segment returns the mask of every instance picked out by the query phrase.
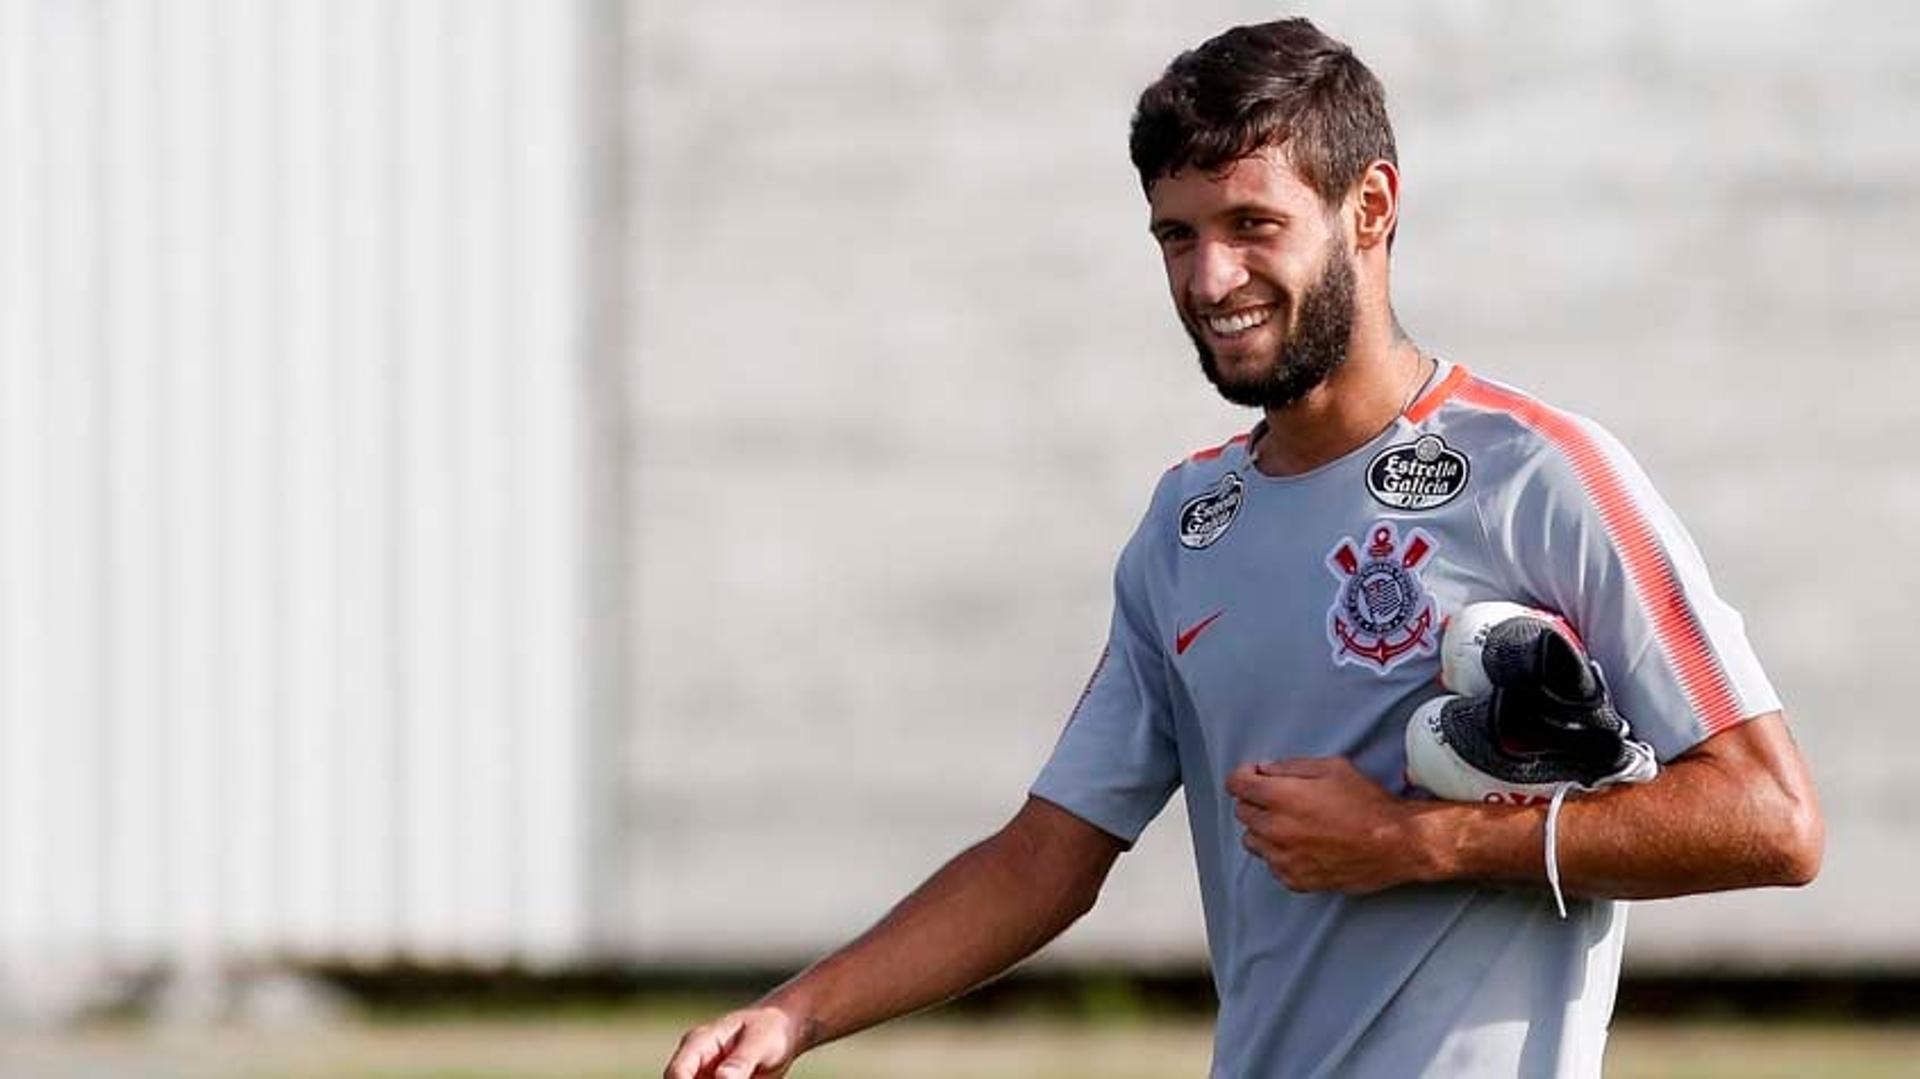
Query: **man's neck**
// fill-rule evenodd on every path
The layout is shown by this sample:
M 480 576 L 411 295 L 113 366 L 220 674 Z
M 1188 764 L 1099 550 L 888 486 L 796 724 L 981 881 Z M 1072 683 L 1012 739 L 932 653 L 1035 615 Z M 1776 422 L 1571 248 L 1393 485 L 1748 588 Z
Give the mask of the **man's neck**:
M 1305 473 L 1345 455 L 1374 438 L 1403 412 L 1432 374 L 1436 363 L 1422 354 L 1411 340 L 1395 335 L 1369 349 L 1356 339 L 1347 359 L 1323 383 L 1291 406 L 1267 410 L 1265 428 L 1253 450 L 1255 466 L 1264 474 L 1280 477 Z

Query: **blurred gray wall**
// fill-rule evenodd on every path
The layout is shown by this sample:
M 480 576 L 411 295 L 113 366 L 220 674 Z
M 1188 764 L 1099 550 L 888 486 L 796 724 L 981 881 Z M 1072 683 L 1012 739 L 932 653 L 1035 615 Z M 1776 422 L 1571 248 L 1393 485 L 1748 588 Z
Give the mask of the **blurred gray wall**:
M 1172 317 L 1123 140 L 1133 97 L 1173 54 L 1230 25 L 1280 13 L 1249 3 L 956 2 L 649 0 L 631 27 L 637 253 L 631 324 L 636 430 L 633 715 L 626 804 L 636 831 L 624 938 L 638 957 L 673 961 L 794 960 L 857 931 L 940 862 L 1015 811 L 1104 637 L 1110 565 L 1164 466 L 1251 423 L 1204 386 Z M 1914 414 L 1915 246 L 1920 243 L 1919 16 L 1899 3 L 1509 3 L 1310 4 L 1305 11 L 1356 47 L 1389 87 L 1406 182 L 1395 286 L 1403 322 L 1426 347 L 1604 421 L 1632 447 L 1697 536 L 1724 593 L 1745 612 L 1820 783 L 1831 828 L 1827 868 L 1813 888 L 1640 905 L 1631 952 L 1637 964 L 1910 965 L 1920 958 L 1911 839 L 1920 667 L 1910 655 L 1920 486 L 1903 428 Z M 1122 865 L 1101 906 L 1054 954 L 1182 961 L 1204 954 L 1184 823 L 1176 803 Z

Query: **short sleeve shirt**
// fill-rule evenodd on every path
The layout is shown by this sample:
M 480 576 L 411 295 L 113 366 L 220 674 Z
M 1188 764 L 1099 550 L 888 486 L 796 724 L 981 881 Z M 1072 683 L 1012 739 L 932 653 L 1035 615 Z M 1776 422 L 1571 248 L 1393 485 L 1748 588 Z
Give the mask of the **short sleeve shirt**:
M 1131 843 L 1176 789 L 1185 788 L 1219 1006 L 1213 1071 L 1216 1076 L 1598 1075 L 1624 935 L 1623 904 L 1579 899 L 1561 920 L 1545 891 L 1464 884 L 1401 887 L 1367 897 L 1290 892 L 1244 847 L 1224 780 L 1241 763 L 1311 756 L 1343 756 L 1392 792 L 1418 797 L 1405 779 L 1404 726 L 1411 711 L 1437 692 L 1439 638 L 1447 617 L 1470 602 L 1505 599 L 1560 612 L 1602 666 L 1623 716 L 1667 761 L 1721 730 L 1780 706 L 1732 609 L 1716 595 L 1696 547 L 1630 455 L 1598 425 L 1443 361 L 1428 392 L 1369 444 L 1306 474 L 1271 478 L 1253 467 L 1247 435 L 1194 455 L 1165 474 L 1115 570 L 1113 623 L 1102 659 L 1031 792 Z

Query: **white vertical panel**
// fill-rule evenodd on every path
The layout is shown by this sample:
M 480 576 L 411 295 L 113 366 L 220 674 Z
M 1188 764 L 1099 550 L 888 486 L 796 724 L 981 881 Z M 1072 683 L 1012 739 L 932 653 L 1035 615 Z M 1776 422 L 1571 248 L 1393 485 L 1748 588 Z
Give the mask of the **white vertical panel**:
M 5 242 L 0 242 L 0 287 L 5 287 L 5 317 L 0 322 L 0 515 L 0 689 L 0 732 L 6 752 L 0 752 L 0 855 L 5 873 L 0 891 L 0 926 L 11 939 L 35 942 L 48 926 L 48 843 L 42 827 L 43 748 L 50 739 L 45 672 L 47 654 L 45 628 L 37 623 L 47 606 L 44 569 L 45 459 L 45 372 L 51 367 L 44 330 L 43 296 L 47 286 L 41 275 L 45 148 L 40 121 L 45 78 L 36 7 L 27 0 L 0 1 L 0 145 L 12 149 L 0 155 Z
M 221 534 L 217 474 L 225 440 L 221 428 L 228 387 L 221 383 L 216 325 L 220 301 L 215 279 L 217 195 L 213 164 L 217 148 L 211 0 L 175 0 L 158 20 L 162 133 L 155 176 L 161 187 L 164 234 L 160 302 L 168 313 L 160 334 L 162 386 L 157 400 L 166 424 L 161 437 L 163 515 L 156 528 L 163 553 L 162 633 L 167 634 L 170 701 L 161 725 L 167 750 L 158 763 L 170 787 L 161 807 L 167 829 L 163 867 L 170 900 L 169 942 L 185 956 L 201 956 L 214 951 L 225 911 L 219 897 L 229 869 L 218 826 L 232 777 L 224 768 L 220 736 L 226 719 L 219 673 L 223 665 L 226 543 Z
M 472 302 L 476 260 L 481 252 L 475 233 L 485 228 L 475 217 L 473 193 L 478 179 L 468 172 L 471 112 L 475 111 L 470 74 L 476 22 L 487 14 L 479 4 L 455 1 L 445 8 L 439 30 L 442 45 L 443 149 L 447 169 L 442 208 L 445 218 L 444 246 L 439 254 L 444 278 L 447 334 L 443 372 L 447 415 L 442 451 L 464 462 L 448 487 L 448 523 L 455 538 L 447 570 L 455 630 L 448 642 L 455 677 L 449 680 L 454 694 L 447 711 L 452 723 L 443 735 L 450 762 L 446 812 L 450 888 L 457 897 L 479 887 L 482 876 L 477 823 L 470 815 L 480 767 L 485 757 L 486 669 L 476 647 L 487 636 L 481 599 L 474 591 L 488 546 L 475 495 L 482 461 L 473 457 L 472 430 L 480 421 L 472 409 L 483 406 L 487 367 L 478 351 L 483 339 L 474 324 L 479 315 Z M 464 954 L 473 948 L 489 908 L 455 902 L 447 927 L 448 946 Z
M 274 3 L 215 0 L 211 18 L 215 140 L 213 201 L 216 377 L 224 388 L 218 426 L 221 449 L 214 474 L 223 557 L 220 565 L 223 635 L 220 664 L 221 708 L 215 732 L 222 812 L 215 829 L 224 860 L 218 885 L 223 937 L 255 952 L 270 947 L 288 911 L 276 887 L 275 861 L 291 848 L 274 843 L 276 780 L 294 784 L 298 776 L 277 776 L 275 745 L 285 726 L 283 656 L 294 620 L 286 602 L 282 561 L 305 566 L 297 526 L 290 526 L 282 502 L 303 492 L 286 472 L 289 397 L 282 337 L 284 268 L 274 244 L 279 181 L 273 155 L 277 67 L 268 26 Z
M 342 946 L 354 957 L 369 958 L 388 953 L 399 942 L 403 807 L 400 800 L 400 682 L 409 671 L 400 661 L 396 468 L 397 332 L 403 306 L 390 247 L 400 219 L 393 194 L 399 167 L 391 107 L 397 54 L 384 0 L 344 0 L 338 7 L 325 69 L 330 88 L 323 137 L 338 148 L 329 168 L 328 230 L 337 245 L 330 316 L 337 342 L 340 515 L 335 540 L 343 618 L 340 652 L 339 762 L 334 778 L 342 878 Z
M 524 557 L 528 507 L 525 399 L 520 390 L 520 372 L 535 365 L 526 350 L 524 323 L 523 255 L 518 229 L 525 210 L 516 170 L 524 126 L 520 7 L 511 0 L 497 0 L 494 32 L 486 54 L 493 78 L 479 122 L 491 126 L 494 136 L 474 166 L 490 177 L 485 187 L 498 225 L 495 269 L 476 301 L 493 315 L 486 329 L 493 342 L 495 408 L 492 443 L 498 450 L 493 478 L 498 494 L 492 522 L 502 571 L 496 616 L 509 631 L 494 642 L 506 657 L 519 653 L 534 633 L 526 618 Z M 527 940 L 528 775 L 532 769 L 524 766 L 489 778 L 497 792 L 488 823 L 511 901 L 504 930 L 513 940 Z M 500 704 L 493 733 L 504 759 L 523 760 L 530 714 L 525 664 L 499 662 L 489 689 Z
M 525 753 L 529 941 L 537 956 L 562 954 L 580 928 L 575 919 L 588 901 L 584 869 L 577 854 L 587 842 L 583 809 L 590 795 L 585 782 L 583 724 L 552 722 L 549 715 L 580 716 L 584 699 L 577 657 L 585 655 L 585 597 L 580 580 L 563 569 L 583 546 L 580 463 L 582 412 L 577 369 L 541 361 L 542 357 L 583 355 L 579 231 L 568 224 L 583 187 L 576 141 L 582 137 L 575 52 L 581 39 L 576 5 L 556 5 L 529 19 L 536 9 L 522 8 L 519 82 L 526 90 L 516 173 L 524 215 L 518 218 L 524 351 L 520 363 L 527 469 L 524 597 L 528 640 L 568 640 L 568 650 L 544 653 L 526 665 L 528 707 L 521 715 Z
M 0 338 L 0 957 L 50 945 L 197 961 L 232 954 L 484 960 L 573 955 L 583 939 L 584 891 L 578 410 L 581 305 L 573 7 L 525 0 L 303 3 L 292 0 L 107 0 L 94 4 L 0 3 Z
M 99 508 L 100 430 L 94 389 L 100 377 L 97 321 L 96 189 L 99 172 L 94 156 L 99 112 L 90 9 L 79 5 L 42 5 L 38 41 L 44 67 L 39 119 L 44 209 L 36 247 L 43 281 L 42 362 L 46 364 L 43 548 L 41 629 L 48 655 L 38 674 L 46 680 L 41 809 L 47 873 L 40 886 L 48 890 L 49 939 L 56 943 L 91 940 L 98 933 L 100 814 L 93 793 L 100 749 L 101 683 L 93 670 L 100 646 Z
M 277 133 L 266 141 L 279 180 L 281 219 L 276 230 L 281 293 L 282 484 L 277 502 L 278 519 L 285 525 L 283 564 L 278 575 L 284 630 L 280 653 L 285 678 L 280 699 L 284 720 L 279 770 L 283 846 L 279 869 L 286 943 L 304 953 L 328 948 L 337 923 L 336 765 L 339 705 L 339 584 L 336 574 L 336 378 L 323 282 L 330 278 L 326 237 L 312 226 L 324 222 L 326 127 L 293 119 L 288 84 L 298 73 L 312 84 L 325 57 L 327 29 L 315 25 L 315 38 L 289 39 L 284 26 L 304 4 L 276 5 L 275 18 L 261 30 L 262 53 L 276 58 L 271 77 Z M 311 221 L 292 210 L 296 191 Z
M 284 676 L 280 700 L 287 721 L 275 766 L 284 777 L 279 878 L 290 945 L 300 952 L 322 951 L 334 946 L 344 925 L 343 894 L 349 869 L 341 859 L 350 793 L 339 788 L 349 724 L 342 652 L 348 631 L 341 507 L 343 485 L 342 394 L 347 357 L 339 327 L 336 192 L 339 130 L 329 104 L 335 83 L 339 21 L 322 5 L 283 1 L 263 32 L 277 77 L 272 155 L 281 193 L 276 241 L 284 277 L 280 327 L 286 447 L 284 490 L 278 508 L 286 527 L 284 564 L 279 575 L 287 628 L 281 652 Z
M 463 552 L 457 568 L 457 590 L 466 603 L 460 645 L 465 697 L 459 710 L 460 786 L 454 812 L 459 826 L 457 880 L 461 894 L 501 895 L 508 902 L 466 908 L 460 931 L 462 950 L 485 950 L 511 933 L 514 874 L 505 857 L 511 775 L 505 731 L 508 704 L 501 692 L 500 672 L 512 664 L 505 597 L 514 579 L 504 560 L 504 530 L 511 517 L 511 493 L 501 481 L 512 446 L 505 439 L 504 355 L 500 319 L 502 291 L 496 284 L 504 276 L 503 205 L 498 167 L 498 103 L 505 94 L 501 70 L 504 9 L 496 3 L 467 3 L 452 8 L 448 37 L 453 108 L 451 160 L 456 179 L 449 203 L 453 216 L 454 345 L 452 363 L 458 425 L 453 442 L 465 468 L 459 496 Z
M 461 901 L 454 889 L 455 846 L 451 843 L 453 790 L 457 769 L 439 766 L 459 751 L 453 713 L 457 703 L 456 624 L 433 617 L 457 603 L 452 575 L 460 538 L 455 528 L 448 409 L 450 324 L 447 197 L 449 142 L 445 31 L 449 0 L 419 0 L 394 9 L 400 73 L 394 101 L 399 149 L 397 263 L 401 296 L 409 311 L 398 338 L 400 384 L 396 387 L 403 420 L 396 434 L 401 536 L 399 593 L 401 642 L 410 664 L 402 706 L 405 735 L 400 753 L 407 852 L 402 881 L 403 915 L 408 944 L 417 957 L 431 961 L 445 954 L 450 927 L 456 923 Z
M 106 775 L 98 789 L 108 820 L 103 862 L 107 876 L 106 939 L 115 952 L 135 952 L 157 938 L 161 831 L 154 809 L 160 788 L 155 762 L 163 744 L 156 734 L 158 614 L 155 598 L 161 577 L 152 531 L 160 511 L 155 446 L 158 243 L 157 187 L 150 174 L 157 147 L 152 4 L 128 2 L 115 18 L 102 18 L 103 149 L 105 289 L 111 314 L 101 321 L 108 372 L 105 388 L 109 491 L 104 543 L 113 589 L 107 663 L 102 665 L 102 680 L 115 690 L 108 708 Z

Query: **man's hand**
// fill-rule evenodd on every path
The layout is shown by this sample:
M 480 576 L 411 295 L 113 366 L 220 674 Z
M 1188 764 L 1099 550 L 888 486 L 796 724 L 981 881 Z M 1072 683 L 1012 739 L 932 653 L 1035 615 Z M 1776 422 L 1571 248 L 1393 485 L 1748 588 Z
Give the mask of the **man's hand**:
M 1361 773 L 1346 758 L 1304 758 L 1240 766 L 1229 776 L 1225 789 L 1236 800 L 1235 815 L 1245 828 L 1242 844 L 1266 863 L 1276 879 L 1293 891 L 1336 891 L 1348 894 L 1367 894 L 1416 879 L 1407 805 Z
M 791 1017 L 776 1007 L 757 1007 L 734 1012 L 685 1033 L 663 1074 L 663 1079 L 776 1079 L 785 1075 L 802 1048 L 802 1031 Z
M 1059 934 L 1091 908 L 1124 842 L 1051 802 L 1030 795 L 1018 813 L 1001 830 L 955 857 L 856 940 L 825 957 L 753 1005 L 688 1032 L 665 1070 L 665 1079 L 774 1079 L 785 1074 L 799 1054 L 880 1022 L 938 1003 L 1003 972 Z

